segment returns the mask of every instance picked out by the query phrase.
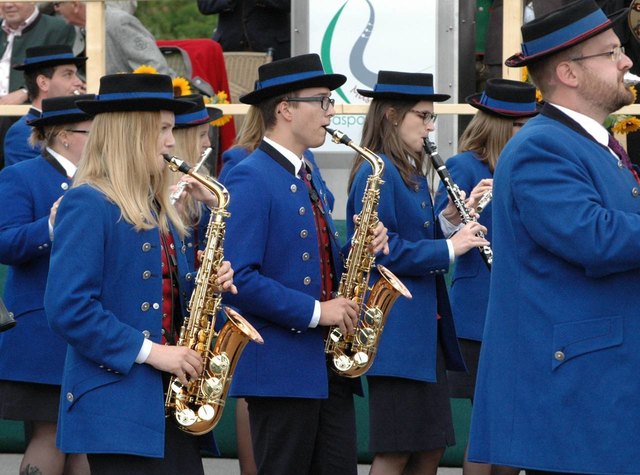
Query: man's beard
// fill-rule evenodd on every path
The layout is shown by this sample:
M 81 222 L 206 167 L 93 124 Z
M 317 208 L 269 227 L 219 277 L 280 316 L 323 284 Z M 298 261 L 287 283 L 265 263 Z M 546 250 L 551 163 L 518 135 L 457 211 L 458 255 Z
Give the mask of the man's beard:
M 585 76 L 588 86 L 582 90 L 582 95 L 592 106 L 597 108 L 610 114 L 629 104 L 633 103 L 634 99 L 633 93 L 620 82 L 616 82 L 615 86 L 607 83 L 601 76 L 587 67 L 584 66 Z

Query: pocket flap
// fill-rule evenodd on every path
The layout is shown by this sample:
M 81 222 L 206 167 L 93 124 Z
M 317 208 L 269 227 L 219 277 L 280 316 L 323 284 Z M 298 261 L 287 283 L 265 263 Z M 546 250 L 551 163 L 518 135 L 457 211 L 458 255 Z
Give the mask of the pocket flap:
M 618 316 L 559 324 L 554 325 L 553 336 L 552 370 L 554 370 L 568 360 L 584 354 L 620 345 L 623 340 L 623 318 Z

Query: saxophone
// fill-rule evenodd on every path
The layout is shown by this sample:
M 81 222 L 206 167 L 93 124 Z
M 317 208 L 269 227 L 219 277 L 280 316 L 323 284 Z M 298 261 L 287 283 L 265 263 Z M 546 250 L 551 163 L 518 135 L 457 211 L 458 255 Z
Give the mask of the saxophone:
M 356 226 L 345 265 L 346 269 L 341 278 L 337 295 L 353 300 L 359 307 L 359 317 L 354 334 L 344 335 L 338 326 L 331 326 L 325 344 L 325 352 L 332 355 L 333 369 L 340 375 L 353 378 L 363 375 L 372 364 L 389 311 L 399 296 L 412 298 L 411 293 L 393 273 L 381 265 L 375 266 L 381 277 L 369 290 L 368 286 L 370 271 L 374 264 L 375 258 L 368 248 L 372 239 L 372 233 L 379 221 L 377 211 L 379 201 L 380 187 L 384 182 L 381 178 L 384 166 L 382 159 L 368 149 L 355 145 L 350 138 L 341 132 L 325 127 L 335 143 L 341 143 L 350 147 L 363 157 L 371 165 L 373 172 L 368 178 L 362 201 L 363 207 L 356 220 Z M 366 303 L 363 297 L 370 290 Z
M 206 234 L 207 240 L 200 268 L 197 275 L 195 288 L 191 296 L 188 308 L 189 314 L 184 320 L 176 345 L 190 347 L 201 355 L 204 369 L 198 379 L 190 381 L 186 387 L 173 375 L 170 380 L 165 400 L 165 408 L 167 416 L 174 415 L 180 429 L 192 435 L 202 435 L 212 430 L 221 418 L 227 395 L 235 368 L 242 351 L 250 340 L 262 344 L 263 340 L 259 333 L 238 313 L 227 307 L 223 307 L 227 320 L 219 332 L 215 331 L 216 315 L 221 307 L 222 296 L 216 283 L 217 271 L 223 260 L 223 245 L 226 226 L 224 220 L 230 216 L 227 210 L 229 195 L 225 187 L 215 179 L 199 174 L 178 158 L 162 155 L 169 163 L 172 171 L 180 171 L 190 175 L 205 186 L 217 197 L 218 206 L 212 210 Z

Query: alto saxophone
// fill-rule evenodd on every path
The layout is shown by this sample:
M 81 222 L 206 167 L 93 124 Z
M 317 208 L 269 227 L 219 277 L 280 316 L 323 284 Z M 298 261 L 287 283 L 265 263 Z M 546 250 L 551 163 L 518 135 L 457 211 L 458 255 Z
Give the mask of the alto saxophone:
M 472 216 L 463 199 L 459 187 L 454 183 L 450 174 L 444 162 L 437 152 L 435 144 L 429 141 L 428 137 L 425 137 L 423 144 L 425 152 L 430 158 L 436 170 L 460 216 L 463 224 L 478 220 Z M 490 272 L 493 260 L 493 252 L 490 246 L 480 246 L 478 248 L 482 258 Z M 491 195 L 483 196 L 481 201 L 486 201 L 486 199 L 492 197 L 492 192 Z M 484 234 L 479 231 L 476 235 L 484 238 Z M 484 207 L 488 202 L 483 204 Z
M 216 315 L 221 307 L 222 296 L 217 283 L 217 271 L 223 260 L 223 246 L 226 227 L 224 220 L 230 216 L 227 210 L 229 195 L 225 187 L 215 179 L 199 174 L 178 158 L 162 155 L 170 164 L 171 171 L 179 171 L 188 174 L 207 187 L 217 197 L 218 206 L 212 210 L 206 234 L 207 240 L 200 268 L 197 275 L 195 288 L 191 296 L 188 308 L 189 314 L 185 318 L 178 337 L 177 346 L 187 346 L 200 354 L 203 361 L 203 372 L 197 379 L 190 381 L 186 387 L 173 375 L 170 380 L 165 400 L 166 414 L 174 416 L 180 429 L 193 435 L 201 435 L 211 431 L 220 420 L 234 371 L 242 351 L 250 340 L 262 344 L 263 340 L 259 333 L 238 313 L 227 307 L 222 307 L 228 319 L 219 332 L 215 331 Z
M 368 149 L 355 145 L 348 136 L 339 131 L 325 127 L 335 143 L 341 143 L 350 147 L 363 157 L 372 167 L 373 172 L 368 178 L 362 201 L 363 207 L 356 220 L 356 225 L 345 267 L 346 269 L 341 278 L 337 295 L 353 300 L 358 306 L 358 320 L 354 334 L 345 334 L 336 326 L 331 326 L 325 344 L 325 352 L 332 355 L 333 368 L 338 374 L 353 378 L 363 375 L 372 365 L 388 314 L 392 306 L 400 295 L 412 299 L 411 293 L 393 273 L 380 264 L 376 266 L 381 278 L 369 289 L 368 285 L 370 273 L 375 261 L 375 257 L 368 248 L 372 240 L 372 233 L 379 221 L 377 211 L 379 201 L 380 187 L 384 182 L 381 178 L 384 167 L 383 160 Z M 371 291 L 365 304 L 364 299 L 368 290 Z

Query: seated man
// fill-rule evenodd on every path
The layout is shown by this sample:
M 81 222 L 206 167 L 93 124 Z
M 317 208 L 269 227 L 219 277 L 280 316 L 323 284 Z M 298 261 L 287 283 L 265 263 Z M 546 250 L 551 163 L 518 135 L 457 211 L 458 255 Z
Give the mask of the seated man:
M 106 74 L 112 74 L 125 72 L 129 73 L 142 65 L 151 65 L 161 74 L 165 74 L 175 77 L 175 73 L 168 65 L 157 45 L 153 36 L 136 17 L 116 5 L 121 2 L 106 2 L 105 17 L 106 49 Z M 84 2 L 76 1 L 68 1 L 64 2 L 56 2 L 55 8 L 65 19 L 69 24 L 83 28 L 86 26 L 86 6 Z

